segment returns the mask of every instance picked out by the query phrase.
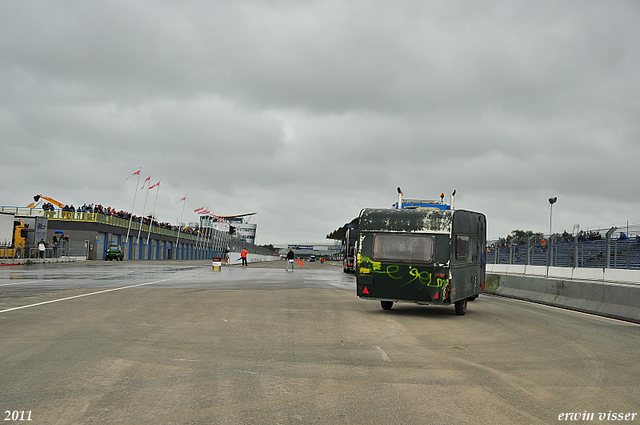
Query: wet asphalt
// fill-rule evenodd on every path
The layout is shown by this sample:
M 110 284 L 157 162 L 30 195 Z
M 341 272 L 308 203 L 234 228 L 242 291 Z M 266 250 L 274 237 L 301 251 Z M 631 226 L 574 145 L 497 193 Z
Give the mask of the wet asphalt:
M 456 316 L 452 308 L 401 304 L 386 312 L 375 302 L 356 298 L 354 277 L 343 273 L 340 264 L 309 263 L 285 273 L 285 261 L 227 267 L 215 272 L 210 262 L 85 262 L 0 268 L 0 409 L 10 420 L 13 412 L 29 412 L 32 424 L 202 424 L 223 423 L 324 424 L 373 423 L 540 424 L 555 423 L 562 412 L 638 412 L 640 396 L 640 325 L 486 295 L 469 304 L 466 316 Z

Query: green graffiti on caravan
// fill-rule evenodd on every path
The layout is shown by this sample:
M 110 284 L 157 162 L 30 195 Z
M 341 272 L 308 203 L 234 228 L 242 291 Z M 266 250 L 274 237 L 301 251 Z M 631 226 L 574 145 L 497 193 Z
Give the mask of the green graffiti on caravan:
M 413 278 L 413 279 L 408 282 L 407 283 L 407 284 L 417 280 L 422 284 L 427 286 L 431 286 L 431 275 L 432 274 L 427 271 L 419 272 L 417 268 L 413 267 L 409 267 L 409 275 L 414 277 Z
M 359 254 L 357 258 L 357 262 L 358 268 L 360 273 L 365 274 L 372 273 L 385 274 L 389 276 L 390 278 L 398 280 L 398 279 L 402 279 L 402 276 L 395 276 L 395 274 L 399 272 L 401 266 L 397 265 L 388 265 L 383 271 L 381 262 L 374 261 L 367 257 L 363 256 Z
M 446 279 L 436 278 L 434 282 L 432 275 L 429 271 L 424 271 L 420 272 L 416 267 L 409 266 L 405 269 L 399 265 L 395 264 L 388 265 L 383 269 L 381 262 L 374 261 L 369 258 L 359 254 L 357 258 L 357 264 L 360 273 L 365 274 L 374 273 L 386 275 L 395 280 L 411 279 L 401 284 L 404 286 L 416 281 L 425 286 L 432 287 L 444 287 L 447 281 Z M 408 270 L 408 276 L 403 273 L 406 270 Z

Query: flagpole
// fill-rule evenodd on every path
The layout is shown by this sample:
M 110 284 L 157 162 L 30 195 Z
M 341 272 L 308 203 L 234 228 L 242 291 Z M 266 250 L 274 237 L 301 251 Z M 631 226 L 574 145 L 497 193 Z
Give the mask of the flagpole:
M 208 227 L 205 227 L 204 236 L 204 240 L 202 245 L 203 255 L 206 259 L 206 250 L 208 249 L 209 241 L 209 231 Z M 208 222 L 209 221 L 211 216 L 211 211 L 207 210 L 208 211 L 206 215 L 207 221 Z
M 200 218 L 202 214 L 202 213 L 207 210 L 203 207 L 193 211 L 199 215 L 200 224 L 199 222 L 198 225 L 198 233 L 196 233 L 196 245 L 195 243 L 196 254 L 196 256 L 199 248 L 199 244 L 201 235 L 201 231 L 200 227 L 201 222 Z
M 205 240 L 203 246 L 203 255 L 206 259 L 208 253 L 209 245 L 210 240 L 209 235 L 210 230 L 208 226 L 206 227 L 205 228 Z M 207 223 L 210 219 L 210 213 L 206 215 Z
M 179 222 L 178 223 L 178 233 L 176 241 L 176 251 L 174 256 L 176 260 L 177 258 L 177 253 L 179 244 L 179 240 L 181 228 L 180 223 L 181 223 L 183 218 L 184 210 L 186 203 L 186 197 L 188 195 L 184 195 L 186 196 L 183 199 L 184 201 L 182 211 Z
M 146 204 L 148 196 L 148 189 L 145 194 L 145 199 L 144 203 L 143 208 L 139 230 L 137 238 L 138 244 L 140 244 L 140 236 L 143 224 L 144 224 L 144 211 L 146 208 Z M 144 185 L 145 185 L 147 181 L 150 181 L 150 175 L 145 181 L 143 184 L 143 188 L 141 189 L 144 189 Z
M 214 255 L 219 256 L 217 257 L 222 257 L 222 231 L 216 226 L 215 234 L 214 253 Z M 215 219 L 215 223 L 219 223 L 219 219 L 216 215 Z M 219 251 L 217 255 L 215 253 L 217 251 Z
M 201 224 L 202 222 L 201 218 L 202 216 L 199 212 L 200 217 L 199 230 L 196 239 L 196 257 L 199 257 L 199 250 L 201 246 L 202 236 L 202 228 Z
M 205 247 L 206 247 L 205 258 L 208 256 L 210 250 L 211 240 L 211 229 L 210 224 L 206 229 L 206 235 L 207 235 Z M 211 216 L 209 214 L 207 218 L 208 218 L 207 222 L 209 222 L 211 220 Z
M 203 226 L 200 227 L 202 227 L 201 232 L 202 236 L 201 238 L 200 249 L 202 252 L 203 255 L 204 253 L 204 249 L 206 242 L 206 231 L 205 231 Z M 207 217 L 210 213 L 208 206 L 205 214 L 204 217 Z M 201 222 L 202 224 L 202 219 Z
M 209 226 L 209 252 L 211 255 L 211 257 L 215 256 L 212 254 L 213 250 L 214 241 L 213 220 L 213 213 L 212 213 L 209 218 L 209 222 L 208 220 Z
M 217 256 L 216 252 L 217 252 L 219 246 L 219 242 L 220 236 L 218 229 L 216 228 L 217 229 L 212 229 L 213 233 L 213 239 L 214 237 L 213 244 L 213 256 Z M 213 226 L 213 221 L 212 224 Z
M 129 235 L 131 227 L 133 215 L 133 211 L 135 206 L 135 201 L 137 193 L 139 182 L 140 177 L 140 173 L 142 169 L 142 167 L 141 166 L 137 172 L 138 177 L 136 185 L 136 191 L 134 192 L 134 196 L 132 208 L 130 214 L 130 218 L 127 233 L 125 242 L 126 244 L 128 243 Z
M 159 185 L 160 185 L 160 181 L 156 184 L 158 187 L 155 200 L 154 203 L 153 211 L 152 212 L 151 223 L 149 227 L 148 235 L 146 243 L 148 246 L 150 235 L 151 227 L 153 223 L 153 219 L 155 215 L 155 209 L 157 204 L 157 200 L 160 188 Z

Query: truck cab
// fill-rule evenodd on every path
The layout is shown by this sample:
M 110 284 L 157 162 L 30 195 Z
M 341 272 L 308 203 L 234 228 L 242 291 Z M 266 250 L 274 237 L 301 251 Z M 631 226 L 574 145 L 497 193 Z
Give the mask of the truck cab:
M 13 215 L 2 213 L 0 216 L 0 258 L 20 258 L 24 257 L 24 250 L 26 245 L 27 231 L 27 226 L 21 219 L 16 219 Z

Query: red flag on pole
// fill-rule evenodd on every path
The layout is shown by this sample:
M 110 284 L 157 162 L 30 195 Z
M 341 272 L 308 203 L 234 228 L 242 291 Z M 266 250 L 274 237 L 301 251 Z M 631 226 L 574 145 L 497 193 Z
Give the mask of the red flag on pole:
M 139 170 L 133 173 L 126 179 L 124 180 L 126 181 L 130 178 L 135 175 L 140 175 L 141 168 L 140 170 L 139 168 Z
M 181 202 L 182 201 L 186 201 L 186 194 L 185 197 L 181 198 L 177 203 Z
M 149 187 L 149 189 L 151 189 L 155 187 L 160 185 L 160 182 L 157 183 Z
M 204 210 L 204 207 L 200 207 L 202 208 L 199 208 L 193 211 L 197 213 L 198 212 Z
M 143 187 L 140 189 L 143 189 L 145 184 L 146 184 L 147 181 L 150 181 L 151 176 L 150 176 L 146 178 L 143 183 Z

